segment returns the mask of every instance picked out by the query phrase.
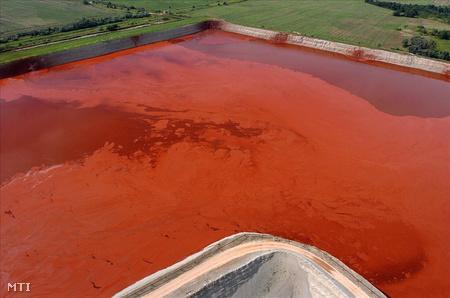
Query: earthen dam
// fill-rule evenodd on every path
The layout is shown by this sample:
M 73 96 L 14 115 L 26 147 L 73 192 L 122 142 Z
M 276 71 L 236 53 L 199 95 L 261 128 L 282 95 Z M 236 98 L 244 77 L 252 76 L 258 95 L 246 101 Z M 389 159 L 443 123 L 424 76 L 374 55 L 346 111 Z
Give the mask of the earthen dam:
M 314 247 L 265 234 L 251 233 L 239 233 L 223 239 L 210 245 L 201 251 L 176 264 L 155 273 L 139 281 L 116 294 L 113 298 L 152 297 L 302 297 L 308 298 L 333 297 L 361 297 L 386 298 L 384 294 L 375 288 L 363 278 L 338 260 Z

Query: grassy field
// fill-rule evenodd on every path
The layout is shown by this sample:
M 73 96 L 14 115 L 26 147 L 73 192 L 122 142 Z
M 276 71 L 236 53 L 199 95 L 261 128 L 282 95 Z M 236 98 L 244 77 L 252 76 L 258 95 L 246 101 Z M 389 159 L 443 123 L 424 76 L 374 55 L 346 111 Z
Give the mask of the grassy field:
M 300 34 L 335 41 L 375 48 L 381 48 L 389 50 L 402 51 L 402 39 L 418 34 L 417 26 L 422 25 L 430 29 L 450 30 L 450 24 L 428 19 L 399 17 L 393 16 L 391 10 L 368 4 L 361 0 L 228 0 L 225 6 L 223 0 L 108 0 L 114 3 L 144 8 L 151 12 L 158 12 L 158 15 L 141 19 L 131 19 L 119 24 L 119 29 L 140 25 L 151 26 L 138 29 L 140 33 L 154 30 L 161 21 L 173 24 L 188 23 L 209 18 L 219 18 L 238 24 Z M 46 22 L 62 22 L 78 19 L 82 16 L 116 13 L 121 10 L 109 10 L 103 5 L 83 5 L 81 0 L 0 0 L 2 6 L 10 6 L 9 14 L 2 13 L 2 18 L 15 20 L 17 28 L 36 21 L 29 20 L 24 14 L 27 10 L 23 7 L 19 9 L 20 4 L 29 3 L 28 7 L 39 7 L 30 9 L 29 14 L 39 15 Z M 136 31 L 118 32 L 106 32 L 106 26 L 102 26 L 70 32 L 58 33 L 46 36 L 25 37 L 7 44 L 13 48 L 56 42 L 61 43 L 14 52 L 0 53 L 0 63 L 14 59 L 46 53 L 97 41 L 107 38 L 115 38 L 124 34 L 128 36 Z M 403 2 L 426 4 L 446 4 L 449 0 L 396 0 Z M 450 42 L 435 38 L 440 50 L 450 51 Z M 102 35 L 81 40 L 63 41 L 67 39 L 100 32 Z M 77 9 L 64 8 L 72 12 L 70 17 L 58 13 L 66 5 L 73 5 Z
M 450 29 L 450 25 L 437 21 L 425 19 L 398 17 L 393 16 L 390 10 L 367 4 L 360 0 L 281 0 L 259 0 L 255 1 L 249 1 L 226 7 L 215 7 L 197 11 L 193 15 L 220 18 L 236 23 L 256 27 L 261 27 L 280 31 L 295 32 L 314 37 L 375 48 L 393 49 L 402 48 L 401 44 L 403 39 L 414 34 L 418 25 L 422 25 L 428 28 Z
M 13 32 L 39 27 L 46 27 L 58 25 L 63 25 L 80 19 L 84 17 L 106 16 L 116 14 L 116 11 L 102 6 L 84 5 L 82 0 L 0 0 L 0 33 Z

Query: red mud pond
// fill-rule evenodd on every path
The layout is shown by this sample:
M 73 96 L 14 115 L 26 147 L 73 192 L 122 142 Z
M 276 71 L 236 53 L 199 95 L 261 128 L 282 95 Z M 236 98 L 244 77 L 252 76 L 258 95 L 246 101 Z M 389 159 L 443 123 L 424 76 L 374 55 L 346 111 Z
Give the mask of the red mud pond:
M 209 31 L 200 34 L 36 72 L 0 81 L 1 115 L 1 296 L 7 296 L 6 282 L 32 282 L 32 296 L 72 297 L 109 296 L 136 281 L 185 257 L 222 237 L 241 231 L 264 232 L 314 245 L 333 254 L 392 297 L 445 297 L 450 295 L 450 220 L 450 82 L 373 66 L 221 32 Z

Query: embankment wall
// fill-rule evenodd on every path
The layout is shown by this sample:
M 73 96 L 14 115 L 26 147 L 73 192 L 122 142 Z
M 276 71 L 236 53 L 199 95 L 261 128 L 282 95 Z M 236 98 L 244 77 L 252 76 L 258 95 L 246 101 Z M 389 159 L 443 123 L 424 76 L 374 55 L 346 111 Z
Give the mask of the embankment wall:
M 148 33 L 125 38 L 118 39 L 80 47 L 48 54 L 21 59 L 0 65 L 0 78 L 11 77 L 33 71 L 63 64 L 104 55 L 123 50 L 129 49 L 140 46 L 181 37 L 203 31 L 209 28 L 209 22 L 202 22 L 195 24 L 181 27 L 164 31 Z
M 271 241 L 283 244 L 288 244 L 302 249 L 312 254 L 315 260 L 318 260 L 319 264 L 327 264 L 350 280 L 355 285 L 356 285 L 370 297 L 385 297 L 382 293 L 362 277 L 339 260 L 325 252 L 315 247 L 297 242 L 277 237 L 272 235 L 248 232 L 244 232 L 229 236 L 209 245 L 202 250 L 171 266 L 152 274 L 121 291 L 113 296 L 115 298 L 130 298 L 141 297 L 150 293 L 186 272 L 191 270 L 208 259 L 220 253 L 246 243 L 254 243 L 260 241 Z M 276 252 L 278 248 L 273 248 L 272 251 Z
M 363 62 L 377 62 L 395 65 L 402 67 L 415 69 L 428 72 L 439 74 L 446 76 L 450 76 L 450 64 L 445 62 L 420 57 L 410 54 L 403 54 L 381 50 L 367 48 L 340 43 L 303 36 L 284 33 L 268 30 L 237 25 L 223 21 L 215 21 L 215 24 L 211 26 L 225 31 L 267 40 L 277 43 L 284 43 L 332 53 L 340 54 Z

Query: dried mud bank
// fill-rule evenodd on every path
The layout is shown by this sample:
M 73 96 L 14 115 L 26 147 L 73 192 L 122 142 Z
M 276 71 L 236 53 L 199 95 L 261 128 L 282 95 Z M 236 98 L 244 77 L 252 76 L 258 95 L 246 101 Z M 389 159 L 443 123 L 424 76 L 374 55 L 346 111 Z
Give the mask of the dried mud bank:
M 324 297 L 368 297 L 379 298 L 387 297 L 362 277 L 337 259 L 318 248 L 267 234 L 243 232 L 227 237 L 209 245 L 202 250 L 171 266 L 155 273 L 137 282 L 116 294 L 114 298 L 151 297 L 215 297 L 219 296 L 230 297 Z
M 225 31 L 250 36 L 261 39 L 272 41 L 276 43 L 283 43 L 300 46 L 322 51 L 340 54 L 364 62 L 378 62 L 395 65 L 406 68 L 410 68 L 437 74 L 443 75 L 446 79 L 450 79 L 450 64 L 443 62 L 420 57 L 410 54 L 404 54 L 350 45 L 342 43 L 291 34 L 244 26 L 221 21 L 211 21 L 210 27 L 216 28 Z

